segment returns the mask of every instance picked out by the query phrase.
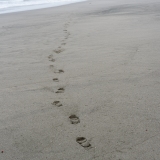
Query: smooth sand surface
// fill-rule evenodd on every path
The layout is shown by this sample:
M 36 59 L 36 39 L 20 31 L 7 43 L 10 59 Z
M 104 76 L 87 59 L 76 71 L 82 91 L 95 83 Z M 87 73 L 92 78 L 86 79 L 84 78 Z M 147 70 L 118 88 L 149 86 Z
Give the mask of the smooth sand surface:
M 84 2 L 58 7 L 32 11 L 0 15 L 0 160 L 109 160 L 160 160 L 160 2 L 153 0 L 141 0 L 132 2 L 128 0 L 92 0 Z M 83 137 L 87 139 L 84 145 L 77 137 Z M 73 121 L 69 117 L 74 114 Z

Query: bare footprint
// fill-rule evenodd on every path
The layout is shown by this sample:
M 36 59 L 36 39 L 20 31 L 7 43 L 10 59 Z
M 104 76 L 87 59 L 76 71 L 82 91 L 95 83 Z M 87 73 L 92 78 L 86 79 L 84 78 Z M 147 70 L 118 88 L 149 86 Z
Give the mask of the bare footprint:
M 65 89 L 64 88 L 60 88 L 54 93 L 64 93 Z
M 79 117 L 76 116 L 76 115 L 72 115 L 69 117 L 71 124 L 76 124 L 80 123 L 80 121 Z
M 88 140 L 84 137 L 77 137 L 76 140 L 76 142 L 80 144 L 82 147 L 87 148 L 91 148 L 91 145 Z
M 53 81 L 58 82 L 59 82 L 59 79 L 57 78 L 53 78 Z
M 51 104 L 54 105 L 58 107 L 59 107 L 63 106 L 60 101 L 55 101 Z

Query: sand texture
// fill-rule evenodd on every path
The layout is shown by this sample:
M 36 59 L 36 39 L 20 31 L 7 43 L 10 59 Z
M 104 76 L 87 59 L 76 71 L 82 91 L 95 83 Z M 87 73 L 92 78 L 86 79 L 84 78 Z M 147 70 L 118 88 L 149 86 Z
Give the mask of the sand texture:
M 88 1 L 54 8 L 0 15 L 0 160 L 116 160 L 160 160 L 160 1 L 156 0 L 141 0 L 132 2 L 128 0 L 90 0 Z

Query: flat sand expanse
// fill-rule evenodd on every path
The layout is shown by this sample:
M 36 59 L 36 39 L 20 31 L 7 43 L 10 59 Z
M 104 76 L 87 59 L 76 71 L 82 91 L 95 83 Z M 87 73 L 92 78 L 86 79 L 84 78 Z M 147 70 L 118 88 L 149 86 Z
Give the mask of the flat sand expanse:
M 114 160 L 160 160 L 160 2 L 153 0 L 141 0 L 132 2 L 128 0 L 90 0 L 85 2 L 58 7 L 32 11 L 0 15 L 0 160 Z M 84 137 L 85 142 L 77 141 L 77 137 Z M 78 118 L 72 119 L 68 118 L 73 114 Z

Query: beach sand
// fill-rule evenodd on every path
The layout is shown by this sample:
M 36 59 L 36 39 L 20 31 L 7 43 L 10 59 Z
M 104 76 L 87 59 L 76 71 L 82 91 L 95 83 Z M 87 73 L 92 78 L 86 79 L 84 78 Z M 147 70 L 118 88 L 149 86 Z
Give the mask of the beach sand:
M 110 160 L 160 160 L 160 155 L 160 54 L 160 2 L 155 0 L 137 1 L 132 2 L 119 0 L 110 1 L 104 0 L 92 0 L 84 2 L 59 7 L 23 12 L 0 15 L 0 160 Z

